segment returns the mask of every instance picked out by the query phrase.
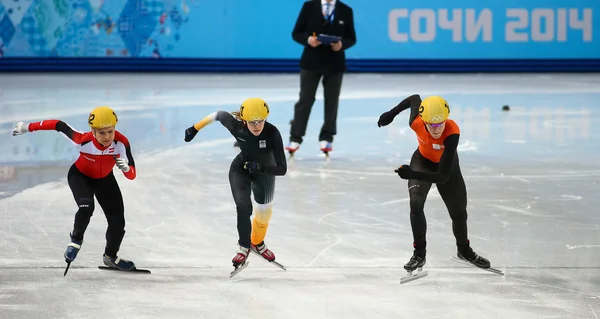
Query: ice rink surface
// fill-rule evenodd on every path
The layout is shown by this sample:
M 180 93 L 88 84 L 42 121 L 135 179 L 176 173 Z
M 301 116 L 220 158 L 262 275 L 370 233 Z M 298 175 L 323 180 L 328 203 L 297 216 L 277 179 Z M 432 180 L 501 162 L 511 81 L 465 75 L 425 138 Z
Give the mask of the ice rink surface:
M 252 255 L 249 267 L 232 279 L 228 277 L 237 247 L 236 216 L 227 177 L 229 165 L 238 150 L 232 147 L 234 140 L 218 122 L 203 129 L 192 143 L 183 143 L 184 129 L 216 110 L 234 111 L 246 97 L 261 96 L 272 106 L 269 121 L 279 127 L 286 144 L 299 85 L 297 75 L 41 74 L 0 74 L 0 318 L 258 318 L 262 319 L 323 318 L 597 318 L 600 313 L 600 173 L 599 124 L 600 76 L 595 74 L 491 75 L 345 75 L 339 111 L 338 132 L 329 161 L 319 153 L 317 136 L 323 119 L 322 90 L 318 91 L 305 142 L 289 166 L 287 176 L 277 178 L 274 210 L 266 242 L 288 270 L 283 271 Z M 412 93 L 443 95 L 451 103 L 451 117 L 462 127 L 459 155 L 468 190 L 469 231 L 472 247 L 505 273 L 504 277 L 449 261 L 456 252 L 450 218 L 434 186 L 425 207 L 428 224 L 428 276 L 402 285 L 403 267 L 412 254 L 407 185 L 392 170 L 408 162 L 418 142 L 408 125 L 408 112 L 401 114 L 389 127 L 377 128 L 377 117 Z M 119 115 L 118 129 L 131 140 L 139 178 L 131 182 L 114 169 L 125 199 L 127 228 L 120 255 L 135 262 L 138 267 L 152 269 L 152 275 L 107 272 L 96 269 L 102 262 L 106 221 L 98 205 L 82 248 L 67 277 L 63 277 L 64 253 L 77 208 L 66 183 L 66 172 L 78 153 L 58 132 L 36 132 L 12 138 L 11 129 L 15 122 L 58 118 L 81 130 L 87 130 L 87 113 L 98 105 L 111 105 Z M 502 105 L 510 105 L 510 111 L 502 112 Z

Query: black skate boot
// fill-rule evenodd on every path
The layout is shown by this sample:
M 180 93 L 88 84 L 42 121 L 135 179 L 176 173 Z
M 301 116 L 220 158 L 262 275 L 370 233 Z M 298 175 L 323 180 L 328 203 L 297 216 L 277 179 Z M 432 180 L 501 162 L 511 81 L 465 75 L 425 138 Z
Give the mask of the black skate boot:
M 64 253 L 65 261 L 67 265 L 64 272 L 65 277 L 69 269 L 70 265 L 75 259 L 78 253 L 81 248 L 82 242 L 82 240 L 80 240 L 73 238 L 72 234 L 70 234 L 71 240 L 71 242 L 67 247 Z
M 458 251 L 457 253 L 457 257 L 462 260 L 470 263 L 480 268 L 484 268 L 485 269 L 490 268 L 491 265 L 489 261 L 485 258 L 476 254 L 472 249 L 468 249 L 471 251 L 462 251 L 464 252 Z
M 75 239 L 72 235 L 71 233 L 70 235 L 71 239 L 71 243 L 69 244 L 68 245 L 64 253 L 65 260 L 67 263 L 71 263 L 75 260 L 77 255 L 81 248 L 82 242 L 82 240 Z
M 411 272 L 419 268 L 421 268 L 425 265 L 426 261 L 426 257 L 424 256 L 422 257 L 415 254 L 414 254 L 409 261 L 409 262 L 404 265 L 404 269 L 408 271 L 409 272 Z
M 501 270 L 491 267 L 490 261 L 483 257 L 476 254 L 470 246 L 468 241 L 466 245 L 458 245 L 457 257 L 452 257 L 449 259 L 474 267 L 479 268 L 486 271 L 501 275 L 505 275 Z
M 119 257 L 112 257 L 108 256 L 105 254 L 103 254 L 103 261 L 106 267 L 113 268 L 126 271 L 134 270 L 136 269 L 135 264 L 131 261 L 123 259 Z
M 425 253 L 418 253 L 415 251 L 409 262 L 404 265 L 404 269 L 409 273 L 406 276 L 401 278 L 401 284 L 410 281 L 426 276 L 428 273 L 427 271 L 423 271 L 422 268 L 425 265 L 426 261 Z M 417 270 L 417 274 L 413 274 L 413 270 Z

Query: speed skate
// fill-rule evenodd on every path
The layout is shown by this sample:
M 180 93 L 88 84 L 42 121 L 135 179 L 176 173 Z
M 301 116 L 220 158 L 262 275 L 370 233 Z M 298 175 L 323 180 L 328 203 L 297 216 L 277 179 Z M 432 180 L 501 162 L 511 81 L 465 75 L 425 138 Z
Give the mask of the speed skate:
M 482 268 L 475 265 L 467 261 L 460 259 L 456 257 L 450 257 L 450 260 L 458 262 L 475 268 L 490 272 L 500 275 L 504 275 L 505 274 L 501 271 L 497 269 L 491 267 L 489 268 Z
M 249 265 L 249 261 L 247 260 L 241 264 L 237 266 L 234 266 L 234 270 L 231 272 L 230 273 L 230 279 L 239 273 L 243 270 Z
M 151 274 L 151 271 L 147 269 L 136 268 L 130 269 L 121 269 L 112 267 L 104 266 L 98 266 L 99 269 L 104 270 L 118 271 L 122 272 L 135 273 L 140 273 Z
M 420 278 L 422 278 L 428 275 L 428 273 L 427 271 L 423 271 L 422 267 L 418 267 L 416 271 L 416 274 L 412 274 L 415 272 L 413 271 L 408 271 L 408 274 L 405 276 L 401 278 L 400 282 L 401 284 L 416 280 Z
M 276 261 L 270 261 L 263 257 L 260 253 L 253 249 L 250 249 L 251 252 L 263 259 L 269 263 L 274 265 L 279 268 L 285 271 L 287 270 L 285 266 L 281 264 Z

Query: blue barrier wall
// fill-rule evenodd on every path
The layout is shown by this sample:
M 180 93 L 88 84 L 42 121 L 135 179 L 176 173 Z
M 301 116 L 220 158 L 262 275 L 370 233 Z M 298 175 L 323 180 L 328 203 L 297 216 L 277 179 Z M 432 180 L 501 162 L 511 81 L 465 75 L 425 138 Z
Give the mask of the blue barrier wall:
M 287 0 L 236 1 L 164 0 L 12 0 L 0 2 L 0 70 L 115 70 L 130 71 L 138 69 L 160 71 L 188 70 L 195 71 L 297 71 L 297 61 L 303 47 L 291 40 L 291 31 L 303 0 Z M 354 10 L 358 43 L 347 52 L 350 71 L 434 71 L 600 71 L 600 41 L 598 35 L 600 0 L 513 0 L 495 1 L 459 0 L 450 2 L 445 0 L 411 1 L 379 0 L 347 0 Z

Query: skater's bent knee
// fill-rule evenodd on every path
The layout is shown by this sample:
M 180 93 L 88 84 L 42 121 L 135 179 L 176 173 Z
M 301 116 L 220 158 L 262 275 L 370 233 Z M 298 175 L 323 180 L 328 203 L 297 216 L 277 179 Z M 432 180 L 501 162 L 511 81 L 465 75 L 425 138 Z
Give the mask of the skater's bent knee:
M 452 221 L 457 222 L 463 222 L 467 220 L 468 215 L 466 210 L 464 209 L 462 210 L 451 211 L 450 214 Z
M 268 224 L 268 223 L 272 216 L 272 205 L 273 204 L 270 203 L 266 204 L 261 204 L 257 205 L 255 213 L 255 218 L 258 223 L 264 224 Z
M 78 213 L 82 213 L 88 215 L 92 215 L 92 214 L 94 210 L 94 203 L 93 199 L 91 199 L 86 198 L 78 201 Z
M 410 200 L 410 209 L 411 213 L 416 212 L 423 212 L 423 211 L 425 204 L 425 200 L 422 196 L 418 195 L 411 195 Z

